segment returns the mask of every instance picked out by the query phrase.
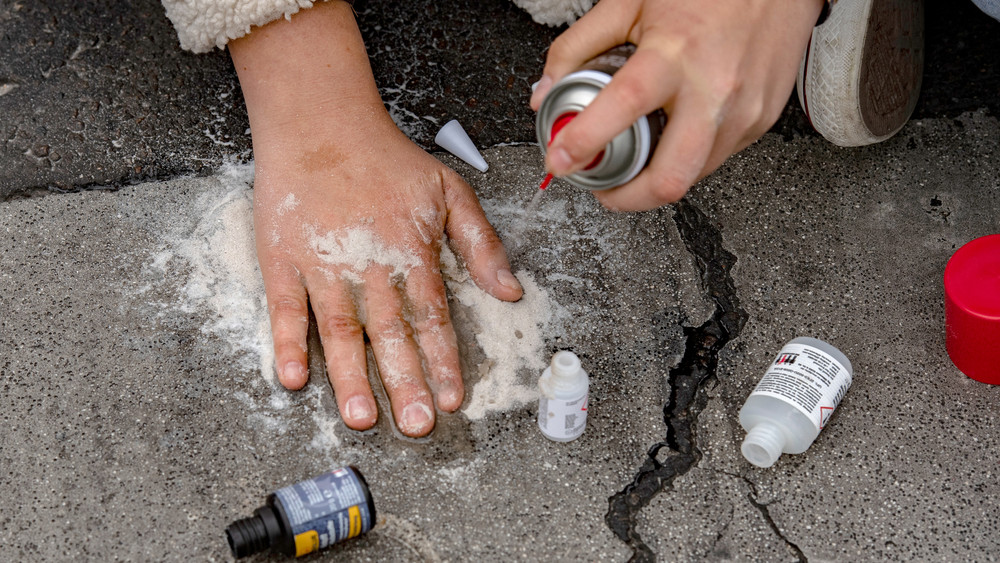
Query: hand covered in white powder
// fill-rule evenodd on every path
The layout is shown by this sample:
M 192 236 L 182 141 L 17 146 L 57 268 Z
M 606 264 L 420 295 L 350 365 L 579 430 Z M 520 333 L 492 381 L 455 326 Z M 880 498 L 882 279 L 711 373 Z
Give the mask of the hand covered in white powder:
M 753 143 L 778 119 L 794 86 L 797 69 L 822 6 L 822 0 L 755 0 L 744 2 L 725 0 L 603 0 L 552 43 L 540 83 L 530 101 L 536 111 L 554 83 L 604 51 L 627 42 L 637 45 L 636 51 L 589 106 L 563 128 L 550 145 L 546 157 L 547 170 L 561 177 L 583 169 L 611 140 L 640 117 L 663 107 L 669 121 L 648 167 L 625 186 L 594 193 L 604 206 L 618 210 L 646 210 L 681 199 L 695 182 L 711 173 L 733 154 Z
M 435 407 L 450 413 L 460 407 L 465 395 L 456 343 L 440 269 L 440 250 L 446 233 L 478 285 L 497 298 L 515 302 L 523 292 L 511 271 L 503 246 L 487 220 L 472 190 L 459 176 L 408 140 L 393 124 L 379 98 L 350 7 L 343 2 L 329 2 L 268 25 L 229 45 L 249 110 L 255 157 L 255 238 L 269 306 L 279 380 L 286 388 L 297 389 L 307 384 L 308 305 L 313 307 L 322 340 L 329 375 L 344 422 L 353 429 L 368 429 L 377 422 L 377 407 L 367 376 L 364 334 L 369 338 L 398 429 L 409 437 L 428 435 L 435 425 Z

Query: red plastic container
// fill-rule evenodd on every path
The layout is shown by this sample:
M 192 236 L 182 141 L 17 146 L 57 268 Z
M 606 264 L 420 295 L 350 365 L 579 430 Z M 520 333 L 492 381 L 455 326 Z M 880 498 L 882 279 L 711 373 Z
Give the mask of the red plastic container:
M 978 238 L 961 247 L 950 259 L 944 271 L 945 312 L 947 332 L 946 343 L 948 353 L 955 366 L 971 379 L 990 384 L 1000 384 L 1000 234 Z

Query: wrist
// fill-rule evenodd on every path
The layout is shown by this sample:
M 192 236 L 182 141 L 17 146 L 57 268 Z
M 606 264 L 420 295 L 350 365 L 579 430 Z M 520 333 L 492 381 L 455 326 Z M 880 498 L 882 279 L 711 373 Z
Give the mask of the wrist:
M 254 137 L 262 135 L 301 141 L 316 129 L 342 126 L 372 126 L 389 119 L 380 98 L 351 6 L 345 1 L 317 3 L 314 7 L 293 15 L 291 20 L 277 20 L 255 30 L 243 38 L 230 42 L 229 51 L 238 74 Z

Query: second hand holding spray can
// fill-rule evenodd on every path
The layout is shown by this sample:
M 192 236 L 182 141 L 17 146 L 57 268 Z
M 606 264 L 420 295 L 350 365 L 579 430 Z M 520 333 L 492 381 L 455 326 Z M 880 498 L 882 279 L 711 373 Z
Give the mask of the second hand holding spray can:
M 536 133 L 539 144 L 544 152 L 558 132 L 590 104 L 635 51 L 635 45 L 628 44 L 613 48 L 585 63 L 581 68 L 558 81 L 548 93 L 542 102 L 536 117 Z M 667 120 L 665 113 L 660 109 L 640 118 L 609 142 L 585 169 L 564 177 L 569 183 L 587 190 L 606 190 L 625 184 L 637 176 L 646 165 L 654 152 Z

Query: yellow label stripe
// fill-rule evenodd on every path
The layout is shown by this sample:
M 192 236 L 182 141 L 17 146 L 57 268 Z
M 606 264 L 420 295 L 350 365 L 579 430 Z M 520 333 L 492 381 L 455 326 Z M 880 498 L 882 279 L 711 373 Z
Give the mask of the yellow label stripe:
M 348 538 L 352 538 L 361 534 L 362 530 L 362 520 L 359 507 L 356 505 L 350 507 L 348 511 L 349 521 L 349 533 Z
M 295 536 L 296 556 L 297 557 L 319 550 L 319 538 L 318 533 L 314 530 L 309 530 Z

